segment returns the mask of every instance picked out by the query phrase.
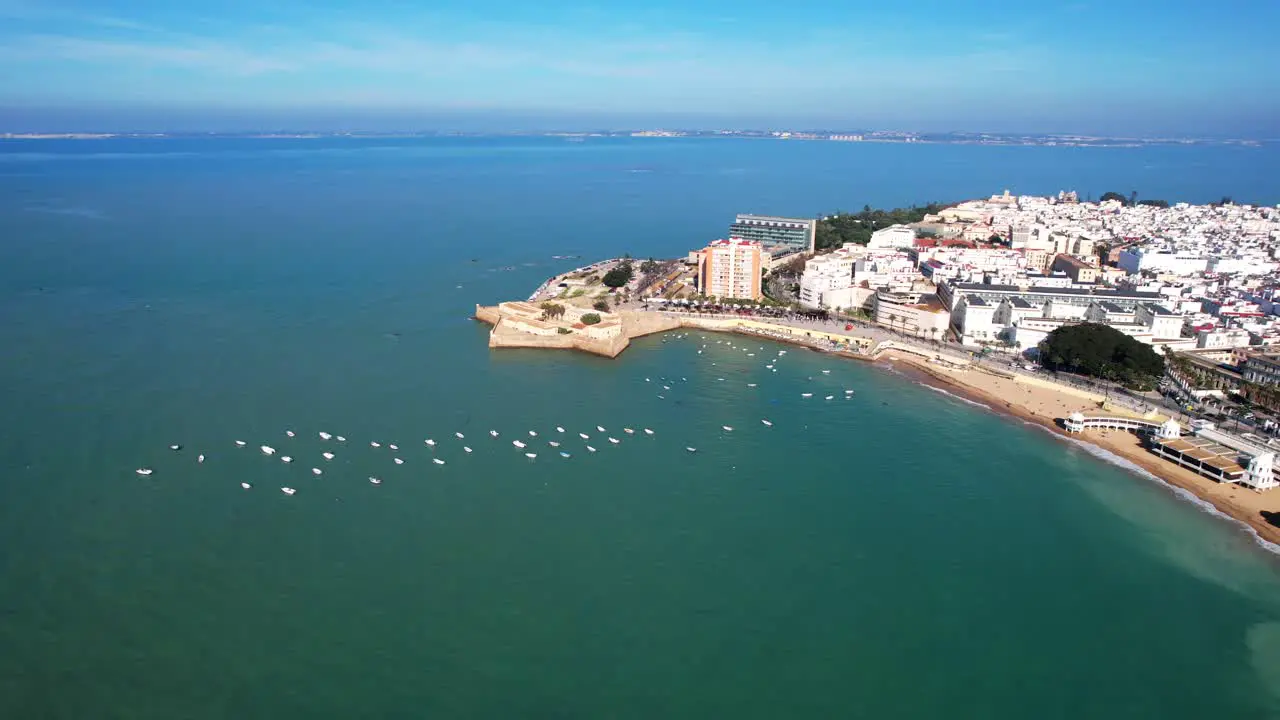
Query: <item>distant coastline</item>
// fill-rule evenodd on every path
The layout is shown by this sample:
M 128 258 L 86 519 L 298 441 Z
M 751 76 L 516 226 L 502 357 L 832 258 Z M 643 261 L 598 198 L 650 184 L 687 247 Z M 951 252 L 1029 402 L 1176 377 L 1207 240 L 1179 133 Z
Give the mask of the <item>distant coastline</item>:
M 1076 134 L 982 133 L 953 132 L 935 133 L 888 130 L 852 130 L 828 129 L 770 130 L 637 129 L 616 130 L 575 130 L 484 132 L 437 130 L 432 131 L 364 132 L 342 132 L 303 130 L 286 130 L 243 132 L 108 132 L 90 131 L 68 132 L 34 131 L 0 133 L 0 140 L 97 140 L 130 139 L 375 139 L 543 137 L 579 141 L 588 138 L 669 138 L 740 139 L 783 141 L 815 141 L 848 144 L 868 143 L 939 144 L 1005 146 L 1129 148 L 1153 146 L 1222 146 L 1259 147 L 1277 142 L 1273 139 L 1253 138 L 1165 137 L 1137 137 Z

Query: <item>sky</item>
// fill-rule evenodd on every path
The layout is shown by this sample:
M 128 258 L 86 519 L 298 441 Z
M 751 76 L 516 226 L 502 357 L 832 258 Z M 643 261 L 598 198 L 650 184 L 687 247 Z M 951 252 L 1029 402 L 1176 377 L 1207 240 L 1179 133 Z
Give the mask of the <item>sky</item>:
M 946 0 L 654 0 L 605 3 L 511 0 L 307 0 L 220 0 L 211 4 L 173 0 L 0 0 L 0 131 L 465 130 L 608 129 L 637 127 L 891 129 L 922 131 L 1073 133 L 1133 136 L 1280 136 L 1280 54 L 1273 50 L 1280 0 L 1135 0 L 975 3 Z

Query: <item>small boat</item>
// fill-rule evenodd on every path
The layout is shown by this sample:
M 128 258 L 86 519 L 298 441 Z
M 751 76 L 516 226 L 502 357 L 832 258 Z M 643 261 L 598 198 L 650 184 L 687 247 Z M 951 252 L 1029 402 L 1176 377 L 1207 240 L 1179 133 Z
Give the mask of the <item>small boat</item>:
M 246 442 L 241 440 L 236 440 L 235 443 L 238 447 L 244 447 L 246 446 Z
M 552 447 L 559 447 L 560 443 L 556 441 L 550 441 L 549 440 L 548 445 Z
M 697 451 L 696 448 L 692 447 L 686 447 L 686 450 L 691 453 L 695 453 Z
M 335 436 L 335 439 L 340 442 L 345 442 L 346 438 L 343 436 Z
M 834 399 L 835 396 L 833 395 L 827 395 L 829 396 L 825 396 L 825 400 L 829 400 L 827 401 Z
M 606 432 L 606 429 L 601 426 L 597 425 L 596 427 L 597 431 L 602 432 Z
M 732 432 L 733 428 L 730 426 L 725 425 L 727 426 L 722 426 L 722 429 L 726 432 Z
M 455 436 L 459 439 L 465 439 L 465 437 L 463 433 L 459 432 L 455 432 Z
M 653 430 L 648 428 L 644 428 L 644 433 L 648 435 L 654 435 L 654 431 Z
M 556 426 L 555 430 L 559 433 L 563 433 L 565 432 L 564 428 L 560 426 Z
M 537 432 L 532 430 L 531 430 L 529 431 L 528 432 L 529 436 L 533 437 L 537 437 Z
M 322 440 L 327 440 L 331 439 L 332 435 L 321 430 L 318 434 Z
M 321 455 L 327 460 L 331 460 L 334 458 L 334 454 L 329 452 L 325 452 Z
M 443 465 L 447 462 L 439 458 L 433 458 L 433 463 L 440 465 Z
M 293 459 L 289 456 L 281 456 L 281 461 L 285 463 L 291 463 Z
M 135 471 L 140 476 L 148 476 L 152 474 L 153 470 L 149 468 L 140 468 Z
M 825 375 L 829 375 L 831 371 L 825 369 L 820 372 Z
M 619 444 L 620 442 L 621 441 L 617 439 L 612 437 L 607 437 L 608 441 L 613 444 Z
M 252 487 L 249 483 L 245 482 L 241 482 L 240 485 L 243 489 L 249 489 Z
M 845 395 L 850 395 L 854 394 L 854 390 L 850 389 L 843 390 Z
M 290 430 L 286 430 L 286 435 L 289 437 L 295 437 L 295 435 L 294 431 Z
M 771 427 L 773 424 L 772 422 L 766 419 L 762 419 L 762 421 L 761 421 L 763 425 Z
M 561 457 L 566 458 L 570 458 L 571 454 L 567 452 L 562 451 L 559 453 Z
M 651 382 L 650 378 L 645 378 L 645 382 Z
M 375 441 L 370 441 L 370 446 L 374 448 L 379 448 L 381 444 Z
M 182 445 L 176 444 L 172 445 L 168 447 L 173 451 L 179 451 L 182 449 Z
M 579 433 L 580 438 L 584 440 L 588 440 L 589 436 L 587 434 L 583 433 Z
M 398 458 L 394 458 L 394 460 L 395 464 L 399 465 L 403 465 L 404 463 L 403 459 L 396 457 Z
M 276 452 L 274 448 L 264 445 L 259 447 L 263 454 L 270 456 Z
M 465 452 L 469 454 L 473 452 L 471 448 L 467 446 L 464 446 L 463 449 Z
M 813 393 L 802 393 L 801 396 L 803 398 L 808 398 L 812 397 Z
M 522 448 L 527 447 L 525 443 L 519 440 L 516 440 L 512 442 L 513 445 L 518 448 Z
M 322 474 L 322 470 L 318 468 L 312 468 L 312 471 L 314 475 L 318 476 Z
M 281 490 L 284 494 L 289 495 L 293 495 L 297 492 L 295 489 L 288 487 L 282 487 Z
M 499 433 L 495 430 L 490 430 L 489 433 L 491 437 L 498 437 Z
M 634 434 L 634 430 L 630 428 L 625 428 L 624 426 L 624 432 L 627 434 Z
M 205 459 L 205 455 L 203 454 L 199 454 L 197 459 L 198 463 L 203 463 Z
M 399 449 L 397 445 L 395 444 L 388 444 L 388 448 L 394 451 L 398 451 Z
M 371 484 L 377 485 L 381 483 L 381 479 L 374 477 L 370 477 L 368 478 Z
M 589 452 L 594 453 L 597 451 L 594 447 L 588 445 L 586 448 Z
M 526 453 L 525 454 L 527 458 L 533 459 L 537 457 L 537 454 L 533 452 L 528 452 Z
M 752 388 L 757 387 L 757 383 L 749 383 L 748 382 L 747 387 Z
M 663 390 L 669 391 L 671 389 L 670 386 L 666 385 L 663 385 Z
M 427 446 L 433 447 L 437 444 L 436 443 L 433 439 L 426 439 L 424 442 Z

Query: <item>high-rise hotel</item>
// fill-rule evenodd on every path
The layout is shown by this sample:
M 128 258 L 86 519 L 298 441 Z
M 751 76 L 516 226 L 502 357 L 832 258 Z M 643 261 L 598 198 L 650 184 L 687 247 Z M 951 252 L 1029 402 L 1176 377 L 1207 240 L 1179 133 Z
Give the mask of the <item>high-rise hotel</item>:
M 697 252 L 699 292 L 708 297 L 758 300 L 762 298 L 763 249 L 759 242 L 737 238 L 716 240 L 702 250 Z
M 817 220 L 805 219 L 739 214 L 729 229 L 729 237 L 755 241 L 759 242 L 765 252 L 775 259 L 795 253 L 812 253 L 815 248 L 816 230 Z

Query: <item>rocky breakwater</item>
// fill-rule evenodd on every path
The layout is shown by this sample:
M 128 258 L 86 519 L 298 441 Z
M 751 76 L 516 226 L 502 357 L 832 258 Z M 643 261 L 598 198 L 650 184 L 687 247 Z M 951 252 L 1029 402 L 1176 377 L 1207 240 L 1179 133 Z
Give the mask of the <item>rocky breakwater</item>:
M 679 321 L 652 313 L 625 311 L 618 313 L 600 312 L 567 304 L 555 305 L 556 310 L 526 302 L 506 302 L 493 306 L 476 306 L 475 318 L 492 326 L 489 337 L 489 348 L 540 348 L 577 350 L 614 358 L 629 346 L 631 338 L 680 327 Z

